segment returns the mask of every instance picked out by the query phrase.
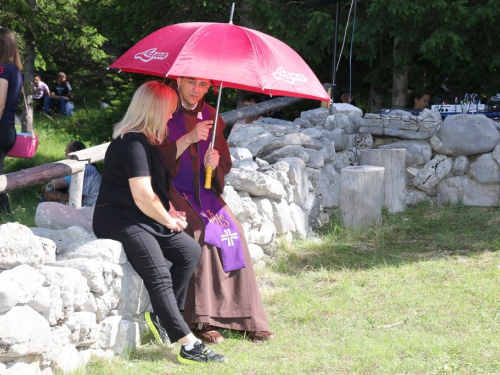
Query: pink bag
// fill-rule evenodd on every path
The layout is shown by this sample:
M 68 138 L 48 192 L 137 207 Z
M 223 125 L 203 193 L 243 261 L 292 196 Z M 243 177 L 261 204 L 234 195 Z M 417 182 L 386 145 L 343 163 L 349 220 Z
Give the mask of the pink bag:
M 13 148 L 6 155 L 10 157 L 28 158 L 32 158 L 37 150 L 38 144 L 38 136 L 34 133 L 32 117 L 29 114 L 29 113 L 23 87 L 22 91 L 26 110 L 28 118 L 27 117 L 28 127 L 28 133 L 17 133 L 16 143 Z
M 38 138 L 36 134 L 32 133 L 17 133 L 17 136 L 15 145 L 6 155 L 10 157 L 28 158 L 32 158 L 37 150 L 38 144 Z

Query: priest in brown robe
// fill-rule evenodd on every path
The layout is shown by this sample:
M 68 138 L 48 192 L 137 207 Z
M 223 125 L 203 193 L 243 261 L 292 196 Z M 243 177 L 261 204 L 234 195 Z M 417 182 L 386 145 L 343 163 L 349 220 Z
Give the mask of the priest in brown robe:
M 210 81 L 191 77 L 180 77 L 171 86 L 178 91 L 179 99 L 179 107 L 168 124 L 169 130 L 169 140 L 173 146 L 168 148 L 172 155 L 165 156 L 175 158 L 175 141 L 197 127 L 202 131 L 209 129 L 209 139 L 189 146 L 183 154 L 174 173 L 171 192 L 173 204 L 176 210 L 186 212 L 188 225 L 185 231 L 196 239 L 202 247 L 202 256 L 189 285 L 185 302 L 184 319 L 194 329 L 193 333 L 206 342 L 214 343 L 225 341 L 218 328 L 245 331 L 248 339 L 252 341 L 268 340 L 274 338 L 267 321 L 243 228 L 230 209 L 221 197 L 224 187 L 224 176 L 230 171 L 232 164 L 228 146 L 223 135 L 225 124 L 221 117 L 218 118 L 214 148 L 209 147 L 212 137 L 212 124 L 216 114 L 215 109 L 206 103 L 204 97 L 210 87 Z M 210 190 L 204 189 L 205 167 L 214 167 Z M 220 208 L 208 207 L 210 201 Z M 239 250 L 232 250 L 236 247 L 238 241 Z

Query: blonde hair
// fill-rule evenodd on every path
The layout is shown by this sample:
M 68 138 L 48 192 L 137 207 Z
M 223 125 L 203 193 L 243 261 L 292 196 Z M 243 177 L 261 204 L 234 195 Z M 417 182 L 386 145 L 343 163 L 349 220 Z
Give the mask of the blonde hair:
M 13 33 L 9 30 L 0 26 L 0 63 L 7 63 L 9 64 L 14 63 L 19 71 L 23 69 L 23 65 L 22 65 L 19 52 L 15 38 Z
M 114 126 L 113 139 L 120 137 L 129 132 L 142 133 L 146 136 L 150 144 L 155 145 L 161 144 L 165 141 L 167 134 L 167 123 L 169 119 L 168 114 L 172 113 L 177 109 L 178 97 L 174 90 L 173 90 L 163 83 L 158 81 L 150 81 L 141 85 L 135 92 L 125 115 L 123 119 Z

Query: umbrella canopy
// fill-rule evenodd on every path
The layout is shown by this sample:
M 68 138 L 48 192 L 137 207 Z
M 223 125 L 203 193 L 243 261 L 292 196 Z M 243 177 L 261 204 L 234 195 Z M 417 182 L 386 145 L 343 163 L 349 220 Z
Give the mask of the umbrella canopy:
M 273 96 L 291 96 L 326 101 L 330 98 L 316 76 L 302 58 L 291 48 L 277 39 L 261 32 L 227 23 L 199 23 L 195 22 L 171 25 L 161 29 L 144 38 L 113 63 L 109 68 L 117 68 L 122 71 L 140 73 L 171 78 L 186 76 L 211 80 L 214 84 L 237 89 L 260 92 Z

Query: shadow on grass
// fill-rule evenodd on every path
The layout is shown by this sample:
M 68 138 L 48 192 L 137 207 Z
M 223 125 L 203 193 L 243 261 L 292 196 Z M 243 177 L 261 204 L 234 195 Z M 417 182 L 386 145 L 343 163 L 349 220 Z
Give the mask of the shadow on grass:
M 286 274 L 296 274 L 305 270 L 318 269 L 368 269 L 382 266 L 394 266 L 450 256 L 470 256 L 483 251 L 497 251 L 500 247 L 500 237 L 498 233 L 500 218 L 498 207 L 466 207 L 462 206 L 432 207 L 427 204 L 421 204 L 407 208 L 407 212 L 395 214 L 383 213 L 382 224 L 357 231 L 344 228 L 338 217 L 332 217 L 329 225 L 321 230 L 318 236 L 301 241 L 295 241 L 291 244 L 283 243 L 271 265 L 275 271 Z

